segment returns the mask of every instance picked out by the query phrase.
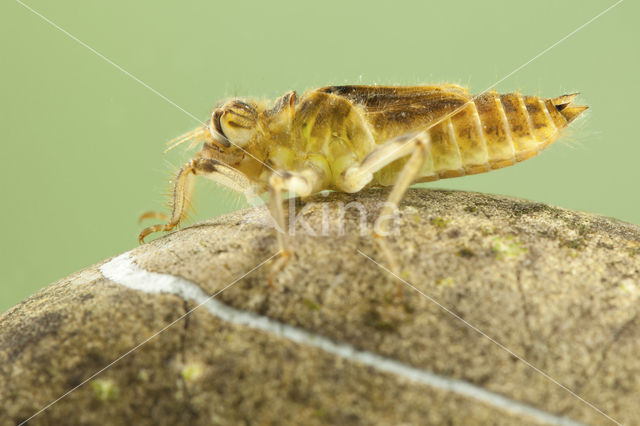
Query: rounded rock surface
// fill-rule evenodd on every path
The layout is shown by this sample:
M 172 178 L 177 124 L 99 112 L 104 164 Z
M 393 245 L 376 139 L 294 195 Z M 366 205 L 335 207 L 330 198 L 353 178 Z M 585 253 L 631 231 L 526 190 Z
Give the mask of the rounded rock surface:
M 290 240 L 295 253 L 283 269 L 275 272 L 267 260 L 277 252 L 276 236 L 265 209 L 243 210 L 188 227 L 55 282 L 0 316 L 0 424 L 20 424 L 72 389 L 70 393 L 31 419 L 29 424 L 564 424 L 611 424 L 610 418 L 625 424 L 640 424 L 640 321 L 637 314 L 640 291 L 640 227 L 620 221 L 505 197 L 462 192 L 412 189 L 402 203 L 395 233 L 386 239 L 405 283 L 393 277 L 376 264 L 387 262 L 369 231 L 387 192 L 372 190 L 353 195 L 335 193 L 296 203 L 296 234 Z

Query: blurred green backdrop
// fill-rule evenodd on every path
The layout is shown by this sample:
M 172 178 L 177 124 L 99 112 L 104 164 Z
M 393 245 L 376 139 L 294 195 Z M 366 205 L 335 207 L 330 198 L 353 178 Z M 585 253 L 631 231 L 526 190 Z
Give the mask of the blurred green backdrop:
M 194 115 L 206 120 L 217 99 L 234 95 L 273 98 L 291 89 L 303 90 L 329 84 L 404 84 L 454 82 L 469 86 L 474 93 L 482 91 L 614 3 L 614 1 L 555 0 L 530 2 L 490 1 L 349 2 L 345 1 L 287 2 L 63 1 L 27 0 L 27 4 Z M 15 1 L 0 4 L 2 53 L 0 122 L 2 127 L 0 176 L 2 180 L 0 312 L 47 284 L 87 265 L 137 246 L 137 216 L 146 209 L 165 209 L 168 178 L 190 154 L 179 149 L 163 156 L 164 142 L 198 124 L 193 119 Z M 429 186 L 512 195 L 639 223 L 640 143 L 637 139 L 639 54 L 638 3 L 627 0 L 499 84 L 495 90 L 552 96 L 581 90 L 580 101 L 591 106 L 586 118 L 579 121 L 563 140 L 538 157 L 517 166 L 475 176 L 441 181 Z M 197 220 L 246 206 L 240 198 L 232 198 L 209 182 L 200 182 L 196 196 Z

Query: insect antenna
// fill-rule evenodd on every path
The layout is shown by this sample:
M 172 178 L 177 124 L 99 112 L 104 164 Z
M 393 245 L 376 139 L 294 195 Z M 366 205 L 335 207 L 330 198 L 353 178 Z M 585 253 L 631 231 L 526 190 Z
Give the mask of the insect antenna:
M 201 126 L 191 131 L 181 135 L 167 142 L 168 148 L 163 152 L 166 153 L 169 151 L 186 142 L 190 142 L 188 149 L 194 148 L 196 144 L 207 139 L 209 134 L 209 130 L 208 126 Z

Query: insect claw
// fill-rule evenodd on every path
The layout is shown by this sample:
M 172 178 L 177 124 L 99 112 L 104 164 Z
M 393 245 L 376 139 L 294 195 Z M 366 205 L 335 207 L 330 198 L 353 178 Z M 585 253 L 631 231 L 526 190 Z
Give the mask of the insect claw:
M 139 244 L 145 244 L 144 239 L 147 236 L 152 232 L 147 230 L 150 228 L 146 228 L 142 231 L 141 231 L 138 237 L 138 240 Z
M 144 244 L 144 238 L 149 235 L 156 232 L 163 231 L 171 231 L 175 226 L 176 225 L 173 226 L 169 224 L 165 225 L 156 225 L 149 227 L 146 228 L 141 231 L 139 235 L 138 240 L 140 244 Z

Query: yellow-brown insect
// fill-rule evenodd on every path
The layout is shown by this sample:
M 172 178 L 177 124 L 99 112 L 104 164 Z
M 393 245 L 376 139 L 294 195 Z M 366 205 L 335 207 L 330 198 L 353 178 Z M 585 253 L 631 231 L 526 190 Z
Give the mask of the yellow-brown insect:
M 239 191 L 270 192 L 270 207 L 281 230 L 286 228 L 281 194 L 286 191 L 305 196 L 327 189 L 352 193 L 367 187 L 394 185 L 388 200 L 392 206 L 398 204 L 410 184 L 478 173 L 511 165 L 534 156 L 555 141 L 564 128 L 588 107 L 571 103 L 577 94 L 548 99 L 515 93 L 500 95 L 492 91 L 473 98 L 466 89 L 456 85 L 402 87 L 380 86 L 331 86 L 310 91 L 298 98 L 295 92 L 289 92 L 271 104 L 234 98 L 215 109 L 208 124 L 179 137 L 174 146 L 186 142 L 204 142 L 201 151 L 178 171 L 174 184 L 171 216 L 167 224 L 148 227 L 139 234 L 139 241 L 154 232 L 173 230 L 183 218 L 191 192 L 190 177 L 201 175 Z M 280 248 L 286 249 L 286 236 L 278 233 Z

